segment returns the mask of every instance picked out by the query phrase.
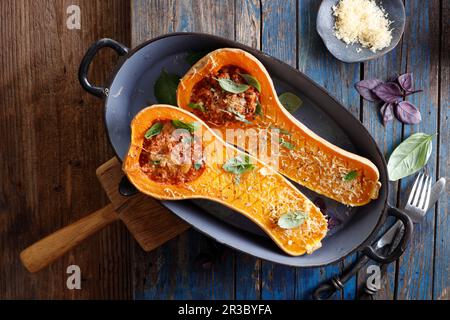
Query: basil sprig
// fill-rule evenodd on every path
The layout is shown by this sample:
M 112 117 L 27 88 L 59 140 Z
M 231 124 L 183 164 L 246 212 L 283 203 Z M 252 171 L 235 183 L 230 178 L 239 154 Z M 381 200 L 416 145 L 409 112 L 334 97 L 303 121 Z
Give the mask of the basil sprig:
M 184 122 L 180 120 L 172 120 L 172 125 L 176 128 L 181 129 L 185 129 L 192 133 L 198 129 L 199 125 L 197 122 L 189 123 Z
M 161 131 L 163 127 L 163 124 L 159 122 L 156 122 L 149 128 L 145 134 L 145 138 L 148 139 L 149 139 L 154 136 L 158 135 Z
M 234 115 L 236 120 L 237 120 L 244 123 L 249 124 L 251 124 L 251 121 L 247 120 L 245 117 L 245 116 L 238 112 L 231 109 L 226 111 Z
M 304 223 L 308 218 L 308 216 L 306 213 L 299 211 L 293 211 L 282 215 L 278 220 L 277 225 L 278 223 L 278 226 L 284 229 L 292 229 L 297 227 Z
M 260 116 L 262 116 L 263 115 L 262 106 L 259 101 L 256 102 L 255 115 Z
M 167 104 L 175 106 L 177 105 L 176 92 L 180 78 L 178 75 L 172 74 L 164 70 L 162 70 L 161 74 L 155 83 L 154 88 L 154 92 L 156 99 L 158 103 Z
M 303 103 L 301 99 L 297 96 L 294 94 L 290 92 L 285 92 L 278 97 L 279 100 L 286 110 L 290 112 L 290 113 L 294 113 L 302 104 Z
M 243 156 L 238 156 L 234 158 L 229 159 L 224 163 L 222 167 L 225 171 L 238 175 L 242 174 L 250 170 L 252 170 L 256 167 L 250 161 L 250 157 L 247 155 Z
M 296 149 L 295 148 L 294 144 L 291 143 L 287 141 L 282 138 L 280 138 L 280 145 L 290 150 Z
M 214 78 L 219 84 L 222 89 L 228 92 L 237 94 L 240 93 L 244 92 L 250 88 L 250 86 L 246 84 L 241 84 L 233 81 L 233 80 L 226 78 Z
M 349 181 L 353 180 L 358 176 L 358 172 L 354 170 L 349 172 L 344 176 L 344 180 L 346 181 Z
M 205 112 L 206 110 L 203 104 L 204 103 L 189 103 L 188 106 L 193 109 L 196 110 L 200 110 L 201 112 Z
M 195 162 L 194 165 L 194 169 L 198 171 L 202 166 L 202 161 L 197 161 L 199 162 Z
M 426 165 L 431 154 L 432 150 L 432 140 L 434 135 L 430 135 L 418 132 L 412 135 L 404 141 L 394 150 L 389 159 L 387 167 L 390 181 L 395 181 L 410 175 L 416 172 Z
M 261 86 L 259 82 L 256 78 L 249 74 L 243 74 L 239 73 L 240 76 L 242 76 L 248 85 L 252 86 L 256 89 L 261 93 Z
M 280 131 L 279 132 L 279 133 L 290 136 L 293 134 L 288 131 L 288 130 L 274 126 L 270 126 L 269 129 L 276 130 Z

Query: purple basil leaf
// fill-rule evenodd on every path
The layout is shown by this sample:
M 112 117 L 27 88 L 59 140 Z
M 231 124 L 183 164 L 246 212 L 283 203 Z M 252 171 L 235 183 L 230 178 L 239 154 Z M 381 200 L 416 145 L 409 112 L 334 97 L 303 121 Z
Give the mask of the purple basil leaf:
M 396 111 L 396 115 L 399 120 L 403 123 L 408 124 L 416 124 L 420 122 L 421 120 L 421 115 L 419 110 L 411 103 L 407 101 L 402 101 L 397 104 Z
M 415 94 L 416 93 L 424 91 L 421 89 L 417 89 L 419 90 L 415 90 L 406 92 L 405 97 L 409 95 Z
M 370 80 L 364 80 L 360 81 L 355 84 L 355 88 L 362 97 L 366 100 L 376 102 L 374 101 L 379 101 L 379 99 L 372 91 L 374 88 L 383 83 L 384 82 L 378 79 L 372 79 Z
M 401 87 L 407 92 L 409 92 L 413 91 L 413 77 L 412 73 L 407 73 L 400 75 L 398 78 L 398 82 Z
M 400 98 L 404 97 L 400 88 L 396 83 L 392 82 L 387 82 L 389 83 L 382 83 L 380 84 L 372 90 L 372 92 L 385 102 L 392 103 L 397 102 Z
M 394 75 L 389 78 L 388 78 L 386 82 L 393 82 L 397 83 L 399 75 L 400 74 L 396 73 Z
M 394 116 L 394 104 L 392 103 L 384 103 L 380 110 L 380 111 L 383 121 L 384 126 L 386 126 L 388 122 L 393 120 Z

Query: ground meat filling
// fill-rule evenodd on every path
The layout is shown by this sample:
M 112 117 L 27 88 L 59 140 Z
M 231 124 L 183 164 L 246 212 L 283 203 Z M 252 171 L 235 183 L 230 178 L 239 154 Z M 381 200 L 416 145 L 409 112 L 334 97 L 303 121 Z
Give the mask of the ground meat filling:
M 157 122 L 164 124 L 160 133 L 149 138 L 144 138 L 143 149 L 139 158 L 139 162 L 141 169 L 150 179 L 160 183 L 174 185 L 186 183 L 197 179 L 202 173 L 205 167 L 202 155 L 202 147 L 201 138 L 186 130 L 178 129 L 173 126 L 171 120 L 160 120 L 153 123 L 148 127 L 150 128 Z
M 248 72 L 235 66 L 224 66 L 219 71 L 204 78 L 195 85 L 192 92 L 190 102 L 202 106 L 202 108 L 196 108 L 192 111 L 205 121 L 211 124 L 219 126 L 227 123 L 244 122 L 250 121 L 254 119 L 255 113 L 259 99 L 259 92 L 252 85 L 244 92 L 236 94 L 223 90 L 215 78 L 219 79 L 223 78 L 230 79 L 237 83 L 246 84 L 245 79 L 239 74 L 248 74 Z

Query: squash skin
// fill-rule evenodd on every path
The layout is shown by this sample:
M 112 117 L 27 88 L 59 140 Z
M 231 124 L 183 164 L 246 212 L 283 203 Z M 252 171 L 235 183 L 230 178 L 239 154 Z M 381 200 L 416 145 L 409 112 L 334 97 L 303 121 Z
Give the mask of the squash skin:
M 254 157 L 249 156 L 255 168 L 241 175 L 239 185 L 235 181 L 235 174 L 223 170 L 222 166 L 226 159 L 245 154 L 234 147 L 227 144 L 218 136 L 202 121 L 194 115 L 181 109 L 166 105 L 156 105 L 142 110 L 133 120 L 131 126 L 131 142 L 129 151 L 123 163 L 123 170 L 129 179 L 141 192 L 161 200 L 175 200 L 199 198 L 213 200 L 229 207 L 249 218 L 264 230 L 282 250 L 291 255 L 296 256 L 312 252 L 321 246 L 321 240 L 325 237 L 327 230 L 327 221 L 319 209 L 284 177 Z M 152 122 L 164 119 L 176 119 L 186 122 L 199 122 L 204 144 L 205 167 L 201 176 L 195 180 L 179 185 L 162 184 L 151 180 L 141 171 L 138 159 L 142 148 L 145 133 Z M 301 210 L 308 213 L 309 219 L 299 227 L 287 230 L 280 228 L 277 224 L 279 216 L 290 211 Z
M 233 65 L 243 69 L 257 79 L 261 86 L 260 101 L 262 108 L 263 116 L 256 117 L 252 124 L 246 124 L 238 122 L 225 126 L 217 126 L 207 122 L 211 127 L 220 131 L 224 137 L 226 129 L 247 128 L 258 130 L 262 128 L 275 127 L 290 131 L 292 140 L 298 148 L 297 154 L 281 149 L 279 166 L 274 166 L 274 169 L 296 182 L 320 194 L 349 206 L 362 206 L 377 198 L 381 186 L 378 169 L 370 160 L 337 147 L 316 134 L 292 116 L 281 104 L 278 97 L 269 74 L 261 62 L 252 55 L 243 50 L 230 48 L 224 48 L 213 51 L 198 61 L 186 74 L 180 81 L 177 92 L 177 102 L 179 107 L 192 112 L 192 109 L 188 106 L 194 86 L 204 77 L 216 72 L 226 65 Z M 319 152 L 328 162 L 335 161 L 348 172 L 358 171 L 358 178 L 351 182 L 352 187 L 346 186 L 349 182 L 343 179 L 343 174 L 338 177 L 322 165 L 316 163 L 300 162 L 296 159 L 302 156 L 302 152 L 311 158 Z M 238 145 L 251 154 L 256 155 L 249 145 Z M 355 190 L 359 193 L 355 196 Z

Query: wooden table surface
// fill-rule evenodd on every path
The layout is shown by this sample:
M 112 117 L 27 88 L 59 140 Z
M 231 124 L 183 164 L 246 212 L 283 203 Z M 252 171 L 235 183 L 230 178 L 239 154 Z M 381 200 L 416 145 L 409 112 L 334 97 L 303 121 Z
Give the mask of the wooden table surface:
M 148 299 L 308 299 L 316 286 L 339 272 L 355 260 L 354 255 L 339 263 L 321 268 L 292 268 L 260 260 L 222 246 L 193 230 L 188 231 L 151 253 L 143 252 L 120 223 L 110 226 L 45 270 L 33 275 L 27 273 L 19 261 L 19 252 L 38 239 L 106 204 L 107 200 L 95 176 L 95 168 L 113 156 L 107 141 L 102 115 L 102 101 L 84 92 L 77 81 L 77 69 L 82 56 L 92 42 L 102 37 L 110 37 L 132 47 L 146 40 L 168 32 L 181 31 L 196 31 L 216 34 L 253 46 L 294 66 L 323 86 L 365 124 L 387 157 L 397 144 L 414 132 L 439 133 L 433 142 L 433 152 L 426 168 L 432 177 L 450 176 L 450 54 L 450 2 L 445 0 L 406 0 L 407 28 L 402 40 L 395 50 L 376 60 L 358 64 L 344 64 L 333 58 L 326 50 L 314 29 L 319 0 L 282 1 L 232 0 L 162 0 L 58 1 L 6 0 L 0 2 L 0 35 L 2 42 L 0 85 L 0 174 L 0 298 L 125 298 Z M 422 224 L 416 226 L 412 240 L 404 256 L 389 267 L 377 299 L 450 299 L 450 249 L 449 186 L 435 210 L 430 210 Z M 415 86 L 425 91 L 408 98 L 420 108 L 423 119 L 419 125 L 410 126 L 394 121 L 385 127 L 381 124 L 377 107 L 360 99 L 352 84 L 362 79 L 377 78 L 386 79 L 394 73 L 414 72 Z M 105 50 L 93 65 L 95 83 L 104 84 L 116 60 L 114 54 Z M 411 188 L 412 177 L 391 185 L 390 202 L 402 207 Z M 72 264 L 80 265 L 82 275 L 82 290 L 66 289 L 66 267 Z M 66 29 L 67 7 L 72 4 L 80 5 L 82 20 L 81 30 Z M 351 280 L 337 299 L 353 299 L 365 276 Z

